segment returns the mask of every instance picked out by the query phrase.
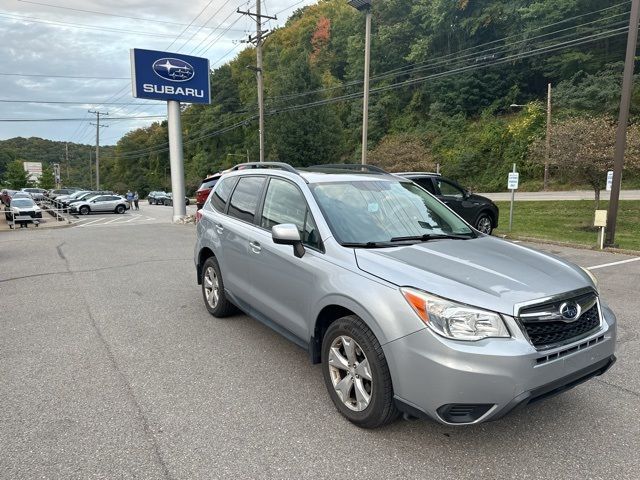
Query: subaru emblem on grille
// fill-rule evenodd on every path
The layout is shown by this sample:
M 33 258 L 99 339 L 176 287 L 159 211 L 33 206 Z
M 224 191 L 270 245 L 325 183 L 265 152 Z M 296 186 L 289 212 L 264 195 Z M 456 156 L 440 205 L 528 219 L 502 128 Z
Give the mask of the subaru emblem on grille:
M 571 301 L 572 302 L 566 302 L 560 305 L 559 311 L 562 317 L 566 321 L 572 321 L 576 320 L 579 316 L 581 312 L 580 306 L 576 303 Z

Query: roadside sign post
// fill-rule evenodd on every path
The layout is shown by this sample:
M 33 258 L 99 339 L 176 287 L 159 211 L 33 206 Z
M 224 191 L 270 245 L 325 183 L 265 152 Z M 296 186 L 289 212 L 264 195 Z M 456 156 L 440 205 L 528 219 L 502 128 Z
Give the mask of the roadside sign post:
M 607 224 L 608 210 L 596 210 L 595 213 L 594 226 L 600 228 L 599 237 L 599 246 L 602 251 L 604 249 L 605 231 Z
M 614 172 L 612 171 L 608 171 L 607 175 L 606 186 L 606 191 L 609 191 L 609 193 L 612 189 L 613 182 L 613 178 Z
M 515 197 L 515 192 L 519 186 L 519 174 L 516 170 L 516 165 L 514 162 L 513 166 L 513 170 L 508 176 L 508 189 L 511 190 L 511 201 L 510 205 L 509 226 L 509 232 L 512 232 L 513 218 L 514 205 Z
M 171 179 L 171 189 L 173 193 L 173 223 L 179 222 L 186 217 L 184 168 L 181 117 L 181 102 L 203 104 L 209 104 L 211 95 L 210 88 L 210 68 L 208 59 L 175 53 L 138 49 L 131 49 L 132 85 L 133 97 L 155 100 L 167 101 L 167 112 Z

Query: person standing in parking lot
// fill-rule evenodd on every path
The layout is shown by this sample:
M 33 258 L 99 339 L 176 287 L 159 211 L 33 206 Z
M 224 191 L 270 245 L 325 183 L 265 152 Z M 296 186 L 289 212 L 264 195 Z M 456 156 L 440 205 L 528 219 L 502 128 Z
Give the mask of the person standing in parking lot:
M 129 190 L 128 190 L 125 196 L 125 198 L 129 206 L 129 209 L 132 209 L 132 204 L 134 196 L 134 194 Z
M 135 210 L 139 210 L 139 195 L 137 191 L 135 191 L 133 197 L 133 199 Z

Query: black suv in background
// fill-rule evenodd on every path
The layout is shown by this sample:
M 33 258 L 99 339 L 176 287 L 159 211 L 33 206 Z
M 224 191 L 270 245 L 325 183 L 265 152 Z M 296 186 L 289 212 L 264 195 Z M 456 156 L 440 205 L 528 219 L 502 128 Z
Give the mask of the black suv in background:
M 498 226 L 499 210 L 493 201 L 485 197 L 473 194 L 453 180 L 447 179 L 436 173 L 422 172 L 404 172 L 396 174 L 413 181 L 426 190 L 434 195 L 469 223 L 482 233 L 489 234 Z
M 147 198 L 150 205 L 154 205 L 157 204 L 161 205 L 164 204 L 164 199 L 168 197 L 167 196 L 166 192 L 160 191 L 153 191 L 149 193 Z

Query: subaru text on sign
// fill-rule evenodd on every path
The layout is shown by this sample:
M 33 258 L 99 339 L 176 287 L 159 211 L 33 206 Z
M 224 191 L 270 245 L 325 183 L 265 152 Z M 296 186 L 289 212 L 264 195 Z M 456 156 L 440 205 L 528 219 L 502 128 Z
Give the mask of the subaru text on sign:
M 180 102 L 210 104 L 209 59 L 173 53 L 139 49 L 132 49 L 131 53 L 133 97 L 167 101 L 172 100 Z

